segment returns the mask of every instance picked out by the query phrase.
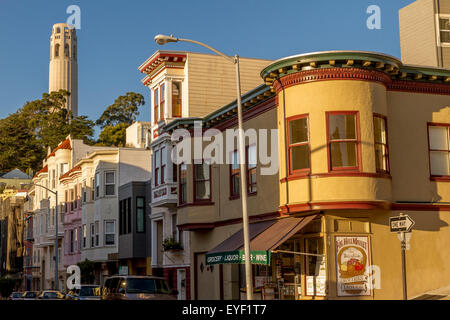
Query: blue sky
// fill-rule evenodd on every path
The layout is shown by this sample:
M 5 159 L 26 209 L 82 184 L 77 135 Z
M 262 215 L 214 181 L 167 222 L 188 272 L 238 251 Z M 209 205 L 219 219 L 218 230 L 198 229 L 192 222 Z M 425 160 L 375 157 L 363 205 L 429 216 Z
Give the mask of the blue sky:
M 270 0 L 230 0 L 226 1 L 208 0 L 172 0 L 168 1 L 140 0 L 117 1 L 113 0 L 0 0 L 0 119 L 14 112 L 26 102 L 39 98 L 48 88 L 49 41 L 52 24 L 65 21 L 70 16 L 66 12 L 68 5 L 77 4 L 81 10 L 81 30 L 77 30 L 79 65 L 79 115 L 86 115 L 95 120 L 116 97 L 129 91 L 143 93 L 147 103 L 141 110 L 140 120 L 150 121 L 150 106 L 149 91 L 139 81 L 144 77 L 136 68 L 159 48 L 153 40 L 154 34 L 163 33 L 202 41 L 230 55 L 237 53 L 241 56 L 269 59 L 276 59 L 294 54 L 324 50 L 366 50 L 382 52 L 400 57 L 398 22 L 398 10 L 414 0 Z M 375 4 L 381 8 L 381 30 L 370 30 L 366 27 L 367 7 Z M 201 47 L 183 43 L 165 45 L 164 49 L 208 52 Z

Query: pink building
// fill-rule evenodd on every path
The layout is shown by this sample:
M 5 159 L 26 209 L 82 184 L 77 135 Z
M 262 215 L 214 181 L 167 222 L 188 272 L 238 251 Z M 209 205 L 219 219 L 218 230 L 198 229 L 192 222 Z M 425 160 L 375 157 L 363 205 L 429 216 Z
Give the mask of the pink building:
M 75 265 L 81 261 L 81 231 L 82 211 L 81 204 L 82 206 L 81 195 L 82 191 L 81 184 L 81 167 L 76 166 L 60 177 L 60 183 L 63 184 L 64 201 L 61 207 L 63 211 L 64 219 L 63 225 L 64 231 L 64 254 L 63 263 L 65 268 L 71 265 Z

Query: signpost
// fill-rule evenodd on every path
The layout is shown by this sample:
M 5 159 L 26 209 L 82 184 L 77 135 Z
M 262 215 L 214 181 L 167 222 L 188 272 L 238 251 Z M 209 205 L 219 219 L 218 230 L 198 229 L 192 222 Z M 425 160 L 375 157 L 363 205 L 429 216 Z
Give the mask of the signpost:
M 401 243 L 402 270 L 403 295 L 403 299 L 407 301 L 407 292 L 406 271 L 406 267 L 405 250 L 409 249 L 409 241 L 411 233 L 412 228 L 415 224 L 414 220 L 413 220 L 407 215 L 400 213 L 400 215 L 395 217 L 390 217 L 389 221 L 390 227 L 390 232 L 397 232 Z

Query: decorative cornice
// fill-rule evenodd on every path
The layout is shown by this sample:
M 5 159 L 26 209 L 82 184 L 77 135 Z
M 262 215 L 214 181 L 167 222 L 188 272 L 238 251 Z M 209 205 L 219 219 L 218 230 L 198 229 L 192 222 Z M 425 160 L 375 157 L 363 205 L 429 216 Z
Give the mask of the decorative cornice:
M 386 86 L 392 81 L 389 76 L 383 72 L 372 70 L 356 68 L 324 68 L 322 69 L 315 69 L 296 72 L 277 79 L 273 83 L 273 88 L 277 93 L 284 88 L 285 89 L 289 87 L 303 83 L 327 80 L 358 80 L 378 82 Z
M 432 94 L 439 94 L 450 95 L 450 85 L 442 84 L 438 83 L 416 82 L 411 81 L 399 80 L 394 80 L 389 83 L 388 87 L 387 87 L 389 91 L 399 91 L 412 92 Z

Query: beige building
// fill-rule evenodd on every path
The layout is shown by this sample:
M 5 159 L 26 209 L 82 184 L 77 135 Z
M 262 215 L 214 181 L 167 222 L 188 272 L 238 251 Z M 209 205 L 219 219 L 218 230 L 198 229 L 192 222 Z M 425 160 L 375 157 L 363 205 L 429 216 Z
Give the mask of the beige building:
M 72 116 L 76 117 L 78 114 L 78 79 L 77 48 L 78 46 L 76 32 L 75 28 L 70 28 L 66 23 L 60 23 L 53 25 L 52 32 L 50 39 L 50 53 L 49 76 L 49 92 L 58 91 L 62 89 L 69 91 L 70 95 L 66 104 L 68 110 L 72 112 Z
M 260 149 L 265 140 L 246 144 L 248 206 L 255 292 L 256 299 L 402 299 L 401 245 L 396 233 L 390 233 L 389 218 L 403 213 L 409 215 L 415 222 L 406 253 L 407 295 L 412 298 L 434 289 L 450 285 L 449 255 L 446 247 L 450 234 L 449 198 L 450 192 L 449 133 L 450 71 L 437 68 L 410 66 L 389 55 L 358 51 L 333 51 L 298 55 L 280 59 L 260 72 L 267 86 L 258 87 L 244 95 L 244 129 L 278 129 L 278 171 L 274 174 L 261 173 L 268 165 L 261 161 Z M 245 299 L 245 284 L 242 261 L 243 240 L 242 236 L 239 165 L 233 160 L 229 164 L 203 163 L 178 165 L 178 228 L 190 234 L 191 294 L 194 299 Z M 237 127 L 235 103 L 231 103 L 202 118 L 174 120 L 162 129 L 167 134 L 173 134 L 175 129 L 186 129 L 193 135 L 195 121 L 201 121 L 204 129 L 217 129 L 225 142 L 226 130 Z M 224 148 L 222 153 L 232 159 L 237 159 L 237 152 Z M 268 143 L 268 151 L 273 142 Z
M 399 11 L 400 40 L 402 60 L 405 64 L 421 65 L 445 68 L 450 68 L 450 0 L 417 0 Z

